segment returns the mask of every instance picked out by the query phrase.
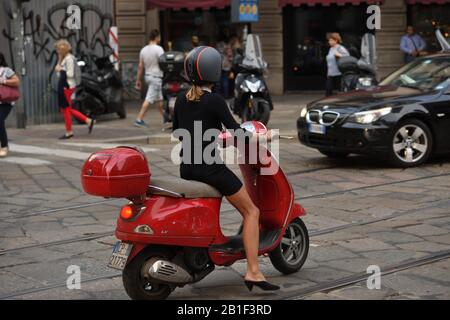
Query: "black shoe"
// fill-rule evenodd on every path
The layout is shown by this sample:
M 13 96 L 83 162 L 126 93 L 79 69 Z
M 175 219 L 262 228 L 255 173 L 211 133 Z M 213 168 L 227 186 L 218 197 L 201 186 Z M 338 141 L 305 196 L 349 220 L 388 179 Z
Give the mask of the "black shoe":
M 265 291 L 275 291 L 280 289 L 280 287 L 276 285 L 274 285 L 266 281 L 253 281 L 245 280 L 245 284 L 249 290 L 250 291 L 252 291 L 254 285 Z
M 64 135 L 58 139 L 61 140 L 67 140 L 73 138 L 74 136 L 73 134 L 69 135 L 65 135 L 67 134 Z
M 91 118 L 91 124 L 89 126 L 89 134 L 91 134 L 93 130 L 96 120 L 95 118 Z

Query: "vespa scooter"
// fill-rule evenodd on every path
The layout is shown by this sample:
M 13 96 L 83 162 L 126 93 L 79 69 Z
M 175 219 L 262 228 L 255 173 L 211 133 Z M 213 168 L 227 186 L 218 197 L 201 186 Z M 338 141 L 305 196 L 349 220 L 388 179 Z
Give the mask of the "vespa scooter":
M 227 237 L 222 233 L 220 223 L 220 209 L 223 196 L 215 189 L 208 185 L 199 182 L 183 180 L 179 178 L 161 179 L 150 179 L 151 174 L 145 154 L 136 148 L 119 147 L 94 153 L 86 162 L 82 170 L 82 184 L 85 191 L 92 195 L 110 198 L 127 198 L 130 202 L 122 208 L 117 223 L 116 236 L 120 241 L 114 247 L 109 266 L 123 271 L 123 284 L 128 295 L 133 299 L 148 300 L 165 299 L 177 288 L 200 281 L 213 271 L 216 266 L 229 266 L 241 259 L 246 259 L 241 230 L 234 236 Z M 247 191 L 260 210 L 260 236 L 259 255 L 268 255 L 274 267 L 284 274 L 296 273 L 303 265 L 308 255 L 309 239 L 307 228 L 301 219 L 306 213 L 300 204 L 294 201 L 294 192 L 292 187 L 273 154 L 262 144 L 257 144 L 257 151 L 261 156 L 256 157 L 256 161 L 241 162 L 240 167 Z M 253 121 L 242 124 L 249 132 L 264 133 L 268 130 L 262 123 Z M 224 148 L 235 143 L 230 134 L 223 134 L 218 138 Z M 270 174 L 262 174 L 264 168 L 277 168 Z

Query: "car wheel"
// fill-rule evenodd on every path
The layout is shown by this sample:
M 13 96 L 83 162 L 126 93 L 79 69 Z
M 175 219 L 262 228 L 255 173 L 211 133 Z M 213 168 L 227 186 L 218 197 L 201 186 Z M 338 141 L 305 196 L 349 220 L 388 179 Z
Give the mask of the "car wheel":
M 328 157 L 334 159 L 341 159 L 346 157 L 350 154 L 346 152 L 329 151 L 321 150 L 319 148 L 319 152 Z
M 400 123 L 394 130 L 392 138 L 390 139 L 391 143 L 389 155 L 389 159 L 391 163 L 397 166 L 405 168 L 421 165 L 427 161 L 431 153 L 433 144 L 433 138 L 429 127 L 423 122 L 417 119 L 409 119 Z

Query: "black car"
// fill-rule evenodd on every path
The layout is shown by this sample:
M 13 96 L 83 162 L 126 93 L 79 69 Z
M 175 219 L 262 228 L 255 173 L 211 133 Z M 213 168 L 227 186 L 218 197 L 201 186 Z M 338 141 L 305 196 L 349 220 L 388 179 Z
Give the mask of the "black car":
M 344 157 L 351 153 L 373 155 L 385 158 L 395 165 L 402 167 L 416 166 L 425 162 L 433 154 L 450 152 L 450 53 L 443 53 L 417 59 L 391 74 L 376 87 L 368 90 L 353 91 L 315 101 L 301 110 L 301 115 L 297 122 L 298 134 L 301 143 L 313 148 L 330 157 Z

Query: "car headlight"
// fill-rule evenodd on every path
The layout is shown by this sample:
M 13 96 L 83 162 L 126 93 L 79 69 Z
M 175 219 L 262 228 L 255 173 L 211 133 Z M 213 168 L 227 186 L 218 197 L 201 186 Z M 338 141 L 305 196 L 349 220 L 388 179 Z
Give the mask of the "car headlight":
M 369 124 L 374 122 L 378 120 L 382 117 L 390 113 L 391 113 L 392 109 L 391 107 L 388 107 L 384 108 L 375 110 L 360 112 L 356 113 L 350 117 L 350 121 L 362 124 Z
M 305 118 L 307 114 L 307 107 L 303 107 L 301 110 L 300 116 L 301 118 Z

